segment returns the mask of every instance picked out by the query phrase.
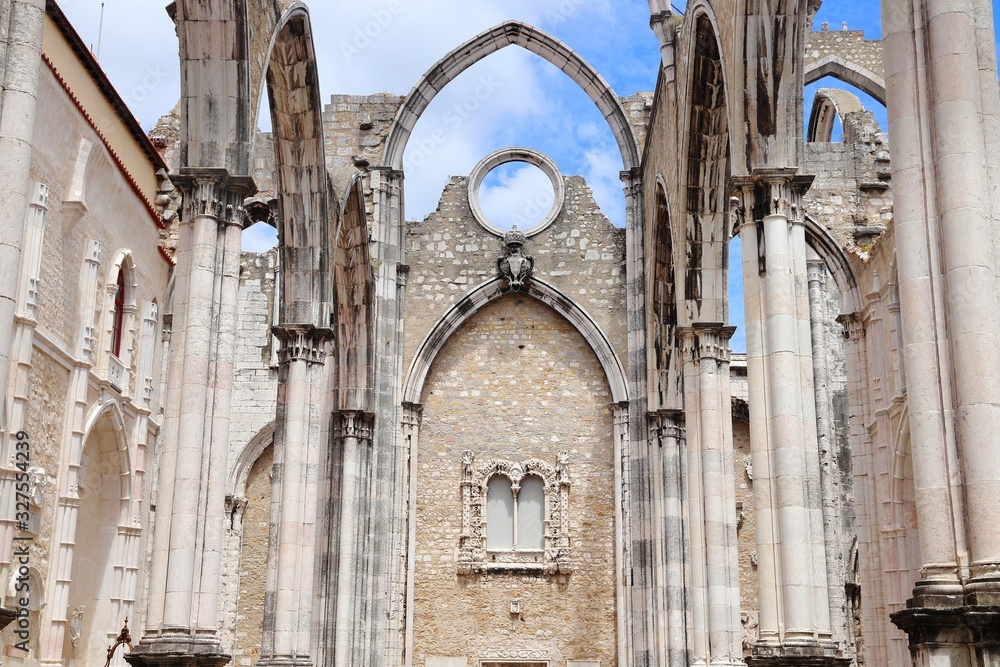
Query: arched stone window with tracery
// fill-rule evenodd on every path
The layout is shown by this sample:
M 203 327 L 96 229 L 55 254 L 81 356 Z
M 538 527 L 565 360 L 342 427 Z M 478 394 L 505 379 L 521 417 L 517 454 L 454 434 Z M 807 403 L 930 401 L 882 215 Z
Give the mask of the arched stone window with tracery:
M 463 521 L 460 542 L 458 570 L 464 574 L 492 571 L 535 571 L 547 574 L 568 573 L 572 568 L 568 523 L 568 493 L 570 484 L 567 452 L 560 452 L 555 467 L 535 458 L 520 462 L 492 458 L 477 467 L 474 462 L 474 453 L 465 451 L 462 463 L 462 487 Z

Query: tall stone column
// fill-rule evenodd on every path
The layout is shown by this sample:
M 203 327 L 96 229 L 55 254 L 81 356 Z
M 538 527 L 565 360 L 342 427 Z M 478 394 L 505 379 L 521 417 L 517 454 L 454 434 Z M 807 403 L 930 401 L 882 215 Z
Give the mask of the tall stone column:
M 687 506 L 690 555 L 690 597 L 692 637 L 689 653 L 690 665 L 743 665 L 737 538 L 737 524 L 732 437 L 729 341 L 736 328 L 714 323 L 697 323 L 678 330 L 684 353 L 684 392 L 687 460 Z
M 907 373 L 910 438 L 923 568 L 907 610 L 896 613 L 892 621 L 908 632 L 914 661 L 947 665 L 965 664 L 974 643 L 980 664 L 994 664 L 1000 660 L 1000 535 L 991 519 L 1000 505 L 1000 403 L 995 390 L 1000 377 L 1000 316 L 998 236 L 997 169 L 998 108 L 997 69 L 990 8 L 988 0 L 887 0 L 883 5 L 889 122 L 894 144 L 909 147 L 893 155 L 897 257 L 904 357 Z
M 627 415 L 621 415 L 616 410 L 616 423 L 626 437 L 624 441 L 623 479 L 634 484 L 637 472 L 632 468 L 630 457 L 646 449 L 648 436 L 646 305 L 646 295 L 642 174 L 639 168 L 621 172 L 621 179 L 624 184 L 626 211 L 626 305 L 628 396 Z M 621 586 L 619 590 L 619 620 L 618 657 L 619 664 L 649 664 L 640 657 L 643 652 L 652 649 L 648 646 L 640 648 L 634 644 L 634 637 L 639 630 L 632 627 L 633 620 L 623 610 L 634 608 L 631 586 Z M 621 526 L 631 526 L 631 499 L 627 497 L 621 509 Z M 647 564 L 634 561 L 635 553 L 621 553 L 621 562 L 629 568 L 643 567 Z
M 686 562 L 684 507 L 685 491 L 684 414 L 675 410 L 662 410 L 649 415 L 649 437 L 643 442 L 644 448 L 630 456 L 631 477 L 629 488 L 631 499 L 631 540 L 633 561 L 641 566 L 634 568 L 633 587 L 634 644 L 637 655 L 636 666 L 665 667 L 687 667 L 688 661 L 685 566 Z
M 824 534 L 829 553 L 844 554 L 851 543 L 843 544 L 844 513 L 841 504 L 841 482 L 837 454 L 837 436 L 834 423 L 834 410 L 830 388 L 830 360 L 827 330 L 829 323 L 826 304 L 827 296 L 827 269 L 825 261 L 811 248 L 807 248 L 808 295 L 818 454 L 820 466 L 819 473 Z M 847 648 L 849 635 L 847 623 L 844 585 L 847 579 L 844 567 L 845 558 L 833 558 L 828 555 L 826 564 L 827 572 L 827 592 L 833 638 Z
M 217 630 L 222 557 L 225 545 L 225 487 L 227 465 L 242 226 L 244 222 L 243 200 L 255 190 L 251 178 L 230 176 L 224 169 L 189 169 L 173 180 L 184 193 L 184 213 L 178 246 L 175 279 L 174 330 L 169 372 L 171 383 L 165 406 L 164 431 L 148 605 L 146 633 L 128 660 L 132 665 L 222 665 L 231 660 L 220 645 Z
M 272 476 L 272 520 L 277 526 L 270 532 L 277 538 L 270 550 L 274 555 L 274 566 L 268 568 L 262 656 L 258 665 L 312 665 L 312 614 L 314 606 L 314 575 L 316 567 L 317 517 L 319 506 L 319 473 L 322 445 L 321 438 L 326 392 L 325 360 L 328 356 L 332 331 L 307 325 L 279 325 L 274 331 L 281 342 L 277 415 Z
M 0 397 L 6 397 L 12 346 L 14 342 L 16 298 L 18 284 L 25 213 L 28 202 L 33 131 L 35 122 L 37 89 L 41 58 L 43 24 L 45 0 L 14 0 L 2 2 L 6 10 L 0 17 L 5 24 L 0 31 L 3 38 L 0 44 L 3 58 L 0 62 L 0 156 L 0 218 L 5 228 L 0 237 Z M 0 402 L 0 432 L 7 432 L 6 398 Z
M 369 487 L 372 461 L 372 431 L 374 415 L 362 412 L 341 412 L 334 415 L 334 446 L 337 452 L 335 479 L 339 479 L 338 536 L 336 555 L 335 609 L 334 616 L 335 629 L 333 650 L 335 667 L 349 667 L 356 664 L 355 655 L 363 650 L 366 621 L 364 613 L 366 590 L 364 551 L 367 541 L 365 516 L 372 511 L 365 501 Z
M 832 637 L 818 452 L 804 228 L 800 218 L 802 196 L 813 178 L 796 176 L 796 168 L 757 170 L 749 177 L 734 179 L 734 185 L 741 190 L 746 218 L 740 228 L 746 313 L 751 449 L 754 471 L 754 488 L 760 598 L 759 637 L 752 660 L 756 665 L 788 665 L 807 661 L 825 664 L 845 660 Z

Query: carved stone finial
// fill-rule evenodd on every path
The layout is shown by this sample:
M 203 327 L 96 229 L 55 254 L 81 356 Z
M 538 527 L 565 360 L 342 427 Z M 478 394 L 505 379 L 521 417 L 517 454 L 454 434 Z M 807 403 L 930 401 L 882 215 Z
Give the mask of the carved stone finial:
M 526 234 L 514 227 L 504 234 L 505 255 L 498 259 L 498 270 L 499 278 L 506 279 L 512 290 L 519 291 L 532 276 L 534 263 L 533 258 L 523 252 L 523 246 L 526 241 Z

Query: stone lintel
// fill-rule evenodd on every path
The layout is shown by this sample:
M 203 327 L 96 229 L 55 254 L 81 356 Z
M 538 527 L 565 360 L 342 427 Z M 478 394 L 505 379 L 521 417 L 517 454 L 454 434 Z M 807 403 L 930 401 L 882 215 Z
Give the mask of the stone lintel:
M 262 657 L 256 664 L 257 667 L 312 667 L 314 663 L 310 658 L 301 656 L 297 657 L 289 656 L 275 656 L 271 657 Z
M 836 642 L 828 640 L 794 640 L 775 644 L 765 641 L 759 641 L 754 645 L 753 655 L 745 659 L 749 667 L 846 667 L 852 663 L 850 657 L 845 657 Z
M 783 655 L 755 655 L 746 658 L 747 667 L 849 667 L 852 659 L 838 656 L 812 654 L 803 647 L 789 647 L 782 650 Z

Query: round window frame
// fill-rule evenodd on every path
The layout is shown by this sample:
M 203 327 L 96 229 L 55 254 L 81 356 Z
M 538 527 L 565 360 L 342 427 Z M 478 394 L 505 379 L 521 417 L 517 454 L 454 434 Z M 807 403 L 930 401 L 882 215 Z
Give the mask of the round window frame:
M 479 200 L 479 191 L 487 175 L 497 167 L 512 162 L 523 162 L 534 166 L 541 170 L 549 179 L 553 189 L 553 205 L 541 222 L 529 229 L 519 230 L 527 237 L 537 235 L 549 227 L 561 213 L 565 200 L 565 189 L 562 177 L 556 164 L 547 156 L 535 150 L 519 147 L 500 149 L 485 157 L 475 167 L 468 178 L 468 196 L 473 215 L 478 223 L 487 231 L 501 238 L 509 231 L 501 229 L 491 223 L 481 208 Z

